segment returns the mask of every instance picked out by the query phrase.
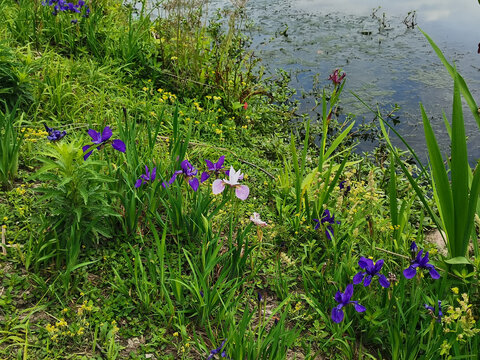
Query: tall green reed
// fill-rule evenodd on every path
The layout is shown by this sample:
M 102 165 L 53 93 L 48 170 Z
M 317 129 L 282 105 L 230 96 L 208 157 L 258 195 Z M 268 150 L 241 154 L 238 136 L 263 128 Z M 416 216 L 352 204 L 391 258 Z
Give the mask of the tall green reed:
M 0 111 L 0 185 L 5 188 L 11 187 L 18 171 L 18 162 L 21 145 L 23 141 L 23 131 L 18 132 L 14 125 L 17 118 L 17 106 L 14 106 L 10 111 L 7 106 L 6 111 Z M 18 121 L 22 121 L 24 115 L 22 112 Z
M 277 198 L 277 204 L 280 214 L 290 211 L 294 211 L 293 229 L 298 232 L 303 215 L 309 223 L 315 218 L 320 219 L 324 211 L 323 206 L 327 201 L 334 188 L 338 183 L 345 166 L 354 164 L 354 162 L 348 162 L 350 148 L 341 149 L 341 145 L 347 137 L 354 125 L 353 121 L 347 125 L 339 134 L 330 141 L 331 145 L 327 146 L 327 139 L 329 138 L 330 122 L 333 115 L 333 110 L 338 102 L 344 83 L 339 88 L 335 87 L 329 101 L 323 91 L 321 106 L 322 104 L 321 143 L 318 152 L 318 165 L 312 170 L 307 169 L 307 157 L 310 146 L 310 120 L 305 123 L 305 137 L 302 150 L 299 155 L 295 145 L 295 137 L 291 134 L 290 147 L 291 163 L 284 160 L 285 166 L 285 171 L 281 173 L 280 178 L 281 186 L 284 190 L 283 195 L 284 199 Z M 291 195 L 290 188 L 293 184 L 294 206 L 288 204 L 284 197 Z M 319 178 L 325 185 L 321 191 L 317 191 Z M 334 159 L 342 159 L 339 164 L 334 164 Z M 293 166 L 294 176 L 288 174 Z

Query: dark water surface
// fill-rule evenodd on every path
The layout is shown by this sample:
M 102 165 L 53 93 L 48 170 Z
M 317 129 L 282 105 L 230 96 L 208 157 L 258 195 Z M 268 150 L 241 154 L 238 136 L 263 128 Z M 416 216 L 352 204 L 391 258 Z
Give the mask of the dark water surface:
M 278 68 L 288 71 L 292 76 L 292 86 L 300 91 L 312 89 L 314 75 L 318 73 L 321 84 L 328 84 L 327 78 L 334 68 L 341 67 L 347 74 L 347 81 L 342 99 L 343 111 L 356 114 L 358 121 L 372 119 L 372 115 L 349 91 L 356 92 L 370 106 L 379 106 L 386 114 L 396 102 L 401 108 L 398 112 L 400 123 L 396 128 L 418 152 L 422 159 L 426 158 L 423 130 L 418 103 L 423 102 L 443 149 L 447 150 L 448 138 L 442 121 L 442 109 L 451 117 L 453 81 L 417 27 L 410 29 L 403 23 L 409 12 L 415 11 L 417 24 L 428 33 L 442 50 L 449 61 L 454 61 L 459 71 L 465 79 L 476 101 L 480 104 L 480 56 L 477 51 L 480 40 L 480 4 L 475 0 L 399 0 L 395 1 L 365 0 L 250 0 L 246 5 L 247 16 L 254 24 L 249 32 L 253 39 L 252 48 L 271 72 Z M 469 110 L 466 106 L 464 112 L 469 144 L 469 154 L 472 163 L 480 157 L 480 132 Z M 213 0 L 210 4 L 210 10 L 217 7 L 232 7 L 232 3 L 224 0 Z M 302 99 L 301 111 L 308 112 L 313 106 L 312 98 Z M 360 149 L 369 149 L 369 144 L 363 144 Z

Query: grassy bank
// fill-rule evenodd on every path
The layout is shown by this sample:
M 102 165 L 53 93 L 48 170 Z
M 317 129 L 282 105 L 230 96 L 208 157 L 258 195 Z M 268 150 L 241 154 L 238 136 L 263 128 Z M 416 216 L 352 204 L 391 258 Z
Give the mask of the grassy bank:
M 311 123 L 307 115 L 298 115 L 285 72 L 267 77 L 240 30 L 244 20 L 240 7 L 207 24 L 201 4 L 169 1 L 161 4 L 164 17 L 153 20 L 146 2 L 133 6 L 114 0 L 77 2 L 0 0 L 0 63 L 0 215 L 2 243 L 0 250 L 0 359 L 433 359 L 478 358 L 479 266 L 477 232 L 480 221 L 476 211 L 480 176 L 466 165 L 466 149 L 460 95 L 476 110 L 464 80 L 447 64 L 454 80 L 454 113 L 448 125 L 453 143 L 446 173 L 426 116 L 424 120 L 431 164 L 425 168 L 391 146 L 388 135 L 389 123 L 378 119 L 384 147 L 373 156 L 354 153 L 358 124 L 337 114 L 346 77 L 333 69 L 317 100 L 321 122 Z M 425 239 L 439 228 L 448 244 L 441 247 Z

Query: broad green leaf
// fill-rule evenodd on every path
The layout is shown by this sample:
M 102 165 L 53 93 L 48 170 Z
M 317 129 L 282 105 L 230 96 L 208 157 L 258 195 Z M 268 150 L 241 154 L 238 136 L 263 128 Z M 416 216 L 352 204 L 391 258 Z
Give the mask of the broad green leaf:
M 468 205 L 468 211 L 466 217 L 466 227 L 464 235 L 463 243 L 465 248 L 463 250 L 465 255 L 467 250 L 471 234 L 473 229 L 474 223 L 474 218 L 476 211 L 477 202 L 480 195 L 480 170 L 477 164 L 474 174 L 472 182 L 470 191 L 470 195 Z
M 453 239 L 449 235 L 449 241 L 454 241 L 453 247 L 455 250 L 451 256 L 464 256 L 467 245 L 464 242 L 464 233 L 467 228 L 467 222 L 472 220 L 467 218 L 469 193 L 468 174 L 468 160 L 466 140 L 461 99 L 458 84 L 458 76 L 456 74 L 454 84 L 453 108 L 452 117 L 452 128 L 451 157 L 451 187 L 453 200 L 454 210 L 453 214 L 455 223 L 454 228 L 455 230 Z M 468 232 L 467 243 L 469 237 Z
M 471 262 L 466 258 L 462 256 L 458 256 L 460 257 L 455 257 L 450 259 L 444 260 L 445 262 L 446 263 L 454 265 L 461 264 L 471 264 Z
M 306 176 L 303 180 L 301 185 L 302 193 L 303 194 L 310 186 L 316 177 L 318 170 L 316 167 L 315 169 Z
M 327 160 L 331 154 L 332 154 L 339 145 L 349 133 L 353 127 L 355 123 L 356 122 L 353 122 L 335 139 L 327 150 L 324 157 Z
M 444 221 L 445 230 L 449 239 L 455 232 L 454 211 L 454 207 L 450 185 L 448 177 L 438 144 L 425 111 L 422 105 L 420 104 L 426 140 L 432 172 L 433 181 L 434 181 L 442 211 L 442 218 Z
M 393 225 L 398 225 L 398 212 L 397 195 L 396 176 L 394 164 L 395 164 L 395 160 L 393 154 L 392 154 L 390 158 L 391 159 L 390 168 L 390 179 L 388 187 L 389 191 L 389 196 L 390 212 Z

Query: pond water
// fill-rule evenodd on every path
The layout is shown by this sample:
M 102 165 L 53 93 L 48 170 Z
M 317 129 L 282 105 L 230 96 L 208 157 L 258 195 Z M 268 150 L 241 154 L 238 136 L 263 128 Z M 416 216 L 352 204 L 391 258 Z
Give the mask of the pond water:
M 453 81 L 417 27 L 409 29 L 404 22 L 411 23 L 411 12 L 415 10 L 415 22 L 428 33 L 442 50 L 449 61 L 454 61 L 459 71 L 465 79 L 476 101 L 480 103 L 480 56 L 477 52 L 480 40 L 480 4 L 473 0 L 405 0 L 399 1 L 359 0 L 249 0 L 245 9 L 247 16 L 254 24 L 248 31 L 253 40 L 252 49 L 271 72 L 278 68 L 288 71 L 292 77 L 291 85 L 299 91 L 311 91 L 315 74 L 319 74 L 320 84 L 328 85 L 327 76 L 336 68 L 341 68 L 348 74 L 341 105 L 345 112 L 356 114 L 358 122 L 371 120 L 373 116 L 350 92 L 356 93 L 368 104 L 373 107 L 379 106 L 384 114 L 396 103 L 402 108 L 397 112 L 400 122 L 397 129 L 413 147 L 424 160 L 426 155 L 419 105 L 420 101 L 424 105 L 444 150 L 448 149 L 448 138 L 442 121 L 442 109 L 450 118 L 453 87 Z M 480 157 L 480 143 L 479 130 L 469 110 L 465 106 L 464 113 L 469 143 L 469 155 L 472 163 Z M 232 7 L 231 2 L 224 0 L 211 0 L 210 11 L 214 8 Z M 313 99 L 308 97 L 302 100 L 300 96 L 302 112 L 308 112 L 313 106 Z M 359 148 L 364 151 L 372 146 L 363 143 Z

